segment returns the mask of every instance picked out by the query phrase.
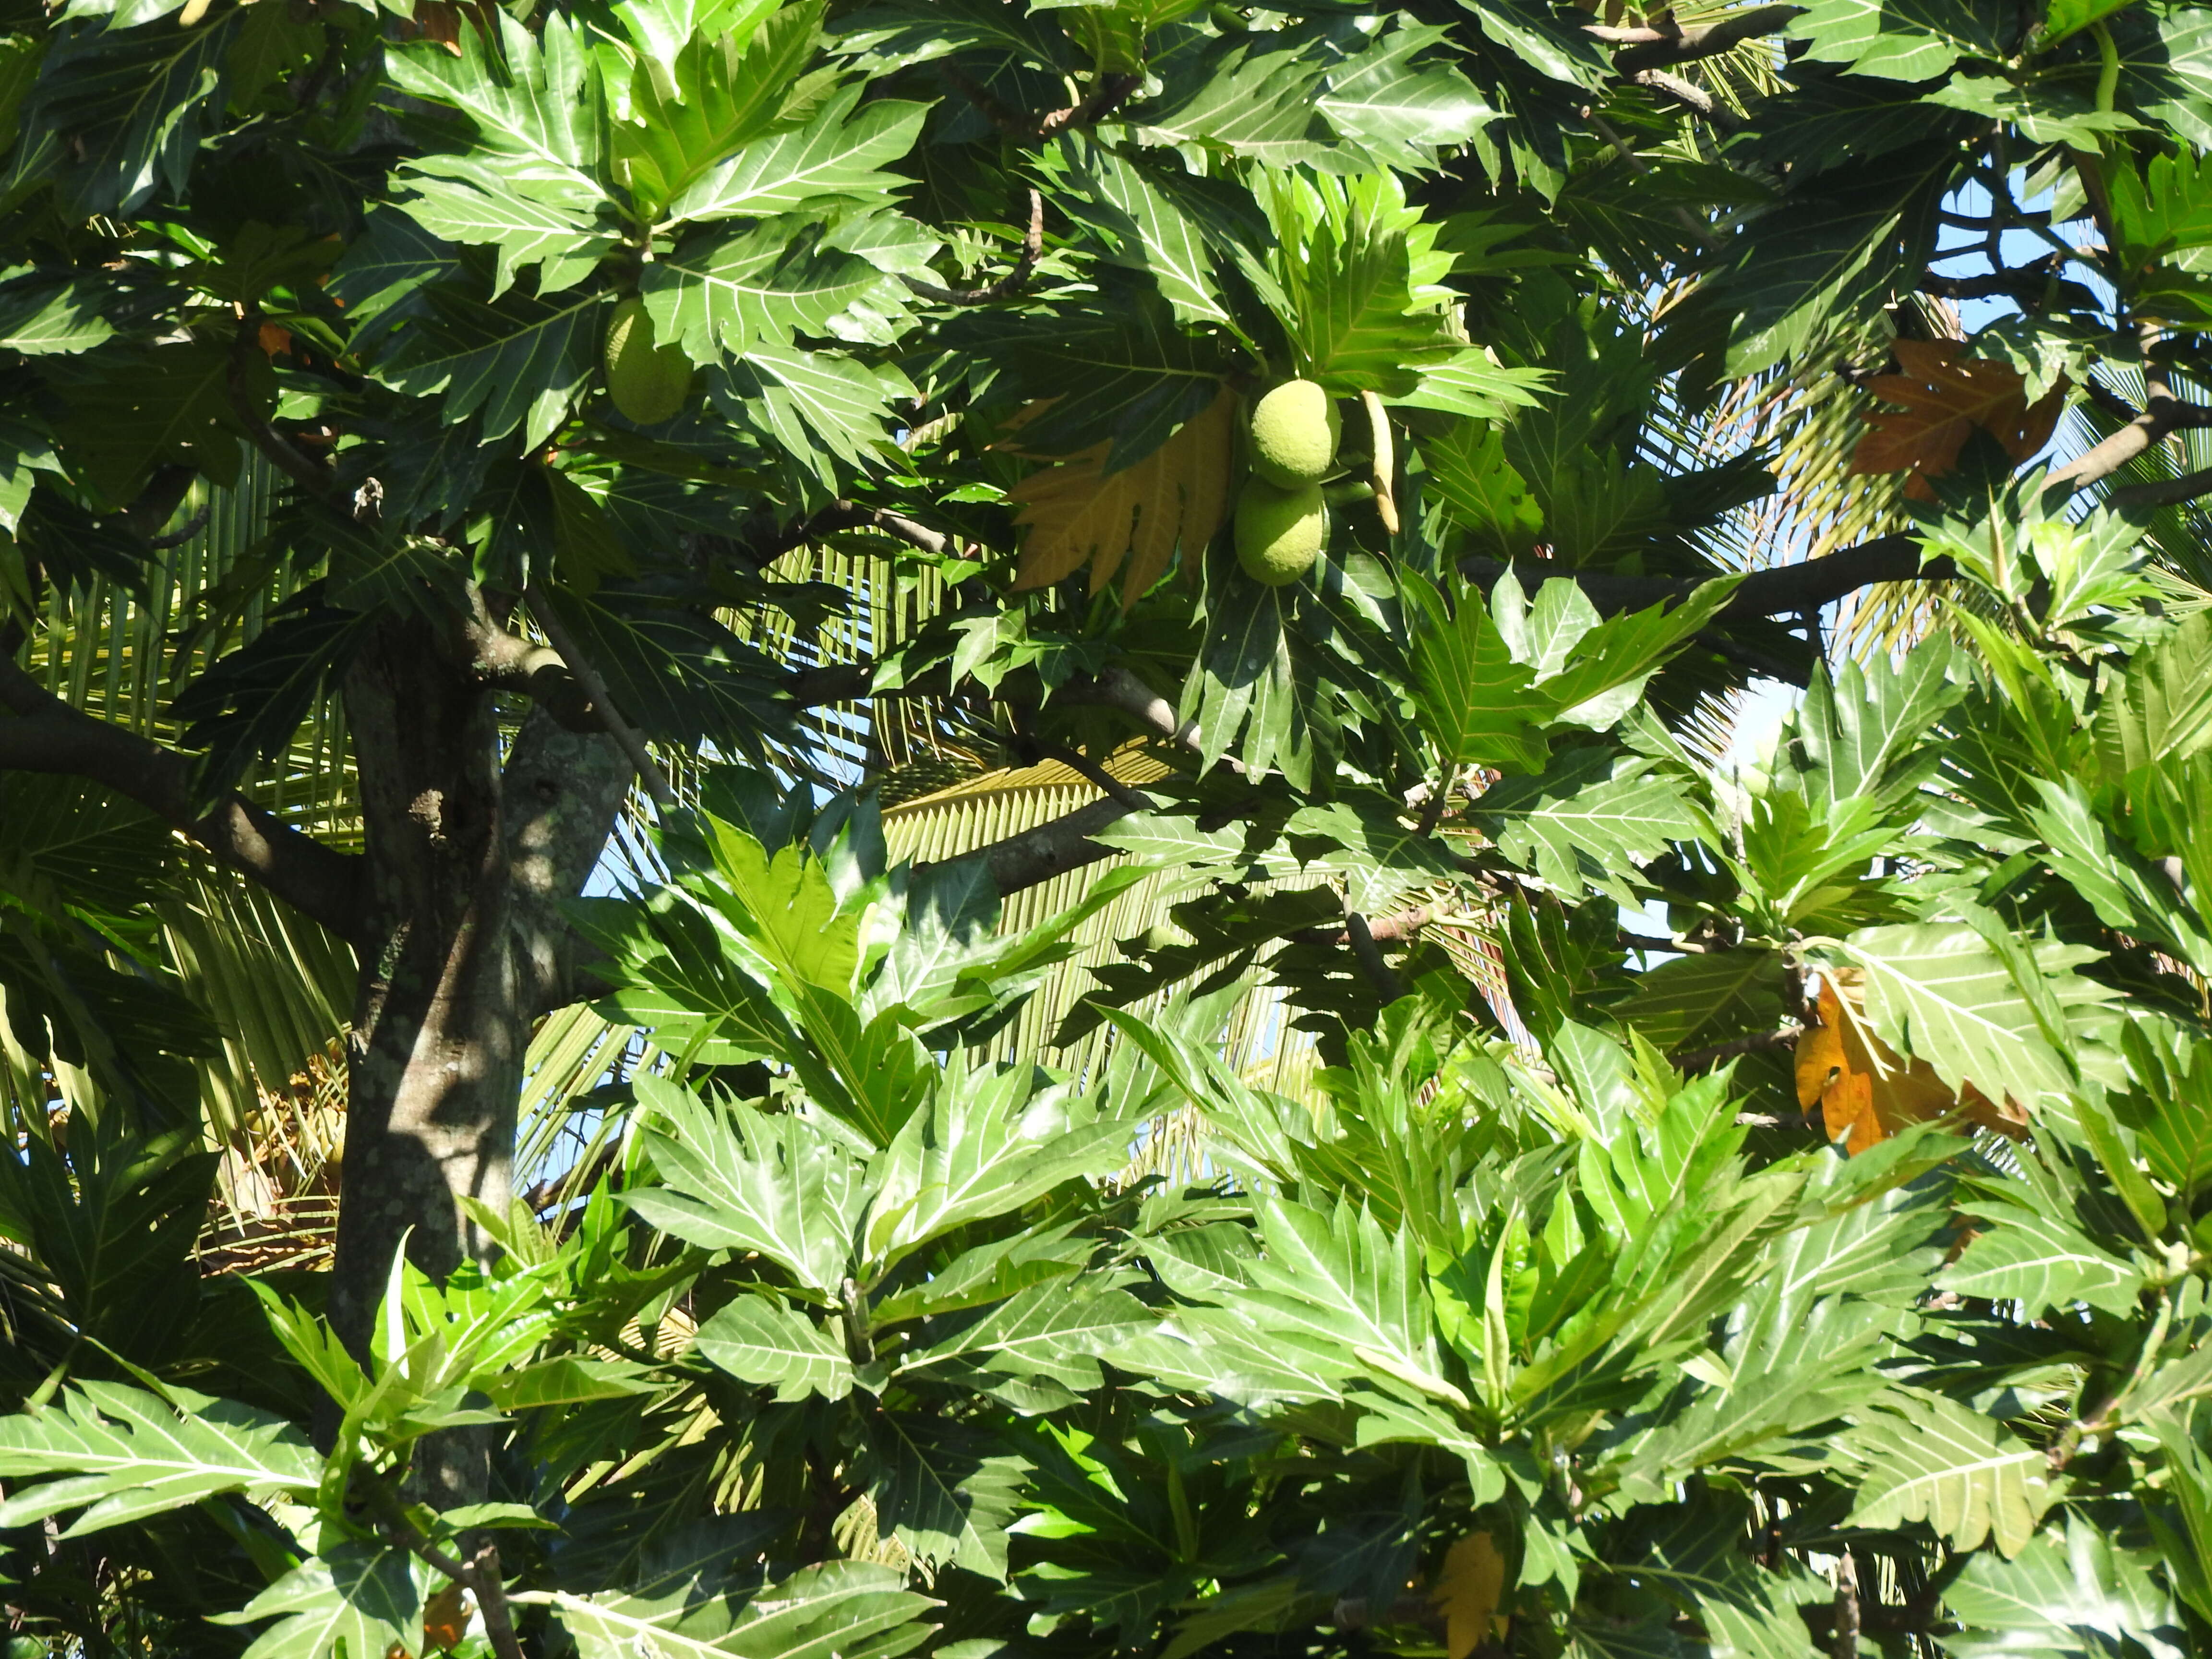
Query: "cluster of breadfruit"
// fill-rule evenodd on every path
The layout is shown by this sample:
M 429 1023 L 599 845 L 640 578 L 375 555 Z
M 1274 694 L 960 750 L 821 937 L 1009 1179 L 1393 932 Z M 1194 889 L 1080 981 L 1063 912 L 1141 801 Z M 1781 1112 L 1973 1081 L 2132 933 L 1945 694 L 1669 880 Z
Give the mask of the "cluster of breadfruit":
M 1326 541 L 1328 520 L 1322 483 L 1333 469 L 1341 426 L 1334 399 L 1313 380 L 1292 380 L 1269 390 L 1254 407 L 1249 427 L 1249 476 L 1237 502 L 1233 535 L 1240 568 L 1255 580 L 1270 586 L 1294 583 L 1310 570 Z

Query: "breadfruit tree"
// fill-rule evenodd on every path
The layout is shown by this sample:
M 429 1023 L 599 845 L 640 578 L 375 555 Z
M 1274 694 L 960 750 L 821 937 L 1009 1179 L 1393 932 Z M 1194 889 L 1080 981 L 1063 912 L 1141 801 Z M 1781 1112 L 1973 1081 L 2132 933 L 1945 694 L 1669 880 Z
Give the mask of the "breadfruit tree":
M 1054 1655 L 2196 1653 L 2212 1644 L 2212 632 L 2202 500 L 2212 492 L 2212 13 L 2174 0 L 1924 0 L 1590 11 L 1516 0 L 1244 6 L 1183 0 L 9 0 L 0 19 L 0 973 L 15 1156 L 0 1159 L 0 1601 L 20 1655 Z M 203 1273 L 195 1244 L 224 1164 L 196 1064 L 282 976 L 212 1003 L 176 943 L 177 884 L 216 868 L 354 964 L 336 1257 L 324 1268 Z M 580 1103 L 607 1150 L 554 1194 L 516 1191 L 515 1105 L 537 1022 L 585 1002 L 651 1047 Z M 998 839 L 894 860 L 883 808 L 944 778 L 1049 761 L 1088 783 L 1066 813 Z M 992 1045 L 1079 937 L 1144 882 L 1160 897 L 1036 1053 Z M 1803 688 L 1780 738 L 1747 769 L 1722 759 L 1735 700 L 1759 678 Z M 1228 1060 L 1224 1025 L 1272 1008 L 1265 1078 Z

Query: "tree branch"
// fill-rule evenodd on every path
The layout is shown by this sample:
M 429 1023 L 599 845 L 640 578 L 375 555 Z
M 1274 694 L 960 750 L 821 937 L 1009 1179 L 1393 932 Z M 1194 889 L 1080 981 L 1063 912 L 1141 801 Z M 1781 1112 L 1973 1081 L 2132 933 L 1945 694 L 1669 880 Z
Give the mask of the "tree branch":
M 1923 562 L 1920 544 L 1908 534 L 1885 536 L 1829 555 L 1754 572 L 1745 577 L 1716 621 L 1753 617 L 1792 616 L 1812 611 L 1866 586 L 1881 582 L 1948 580 L 1957 573 L 1948 558 Z M 1629 576 L 1572 568 L 1553 568 L 1539 560 L 1522 567 L 1523 576 L 1562 577 L 1574 580 L 1601 613 L 1614 614 L 1686 599 L 1705 579 Z M 1462 573 L 1486 592 L 1509 568 L 1502 562 L 1471 556 L 1459 561 Z
M 1670 1062 L 1679 1072 L 1703 1071 L 1725 1060 L 1751 1054 L 1793 1048 L 1802 1032 L 1793 1026 L 1771 1031 L 1757 1033 L 1670 1057 Z
M 246 354 L 258 350 L 259 313 L 249 308 L 238 324 L 226 374 L 226 386 L 234 411 L 255 446 L 297 483 L 318 495 L 328 495 L 335 482 L 328 468 L 303 453 L 276 431 L 254 407 L 246 380 L 250 357 Z
M 1724 18 L 1712 24 L 1688 28 L 1604 29 L 1598 26 L 1586 26 L 1586 32 L 1601 40 L 1626 46 L 1615 59 L 1616 70 L 1627 76 L 1641 70 L 1666 68 L 1721 54 L 1747 40 L 1778 33 L 1806 9 L 1791 3 L 1757 7 Z
M 2173 477 L 2132 484 L 2112 490 L 2105 499 L 2106 505 L 2120 507 L 2171 506 L 2185 502 L 2212 493 L 2212 467 L 2185 473 Z
M 1116 855 L 1116 850 L 1088 839 L 1137 809 L 1110 795 L 1056 819 L 942 863 L 982 859 L 1001 896 L 1036 886 L 1066 872 Z M 1133 798 L 1148 811 L 1155 805 L 1139 793 Z
M 211 515 L 211 503 L 204 503 L 177 532 L 153 538 L 148 544 L 150 550 L 159 551 L 167 550 L 180 545 L 199 533 L 205 527 Z
M 589 697 L 606 730 L 629 758 L 658 805 L 665 811 L 676 805 L 676 796 L 664 772 L 652 757 L 640 735 L 620 716 L 603 681 L 556 615 L 533 588 L 525 592 L 524 599 L 530 614 Z
M 902 278 L 912 291 L 941 302 L 968 306 L 988 304 L 1014 296 L 1026 288 L 1042 253 L 1043 227 L 1043 206 L 1040 192 L 1032 187 L 1028 192 L 1030 212 L 1029 224 L 1018 263 L 1010 275 L 981 287 L 956 289 L 945 288 L 909 276 Z
M 1662 94 L 1686 107 L 1727 135 L 1740 131 L 1745 124 L 1743 117 L 1692 82 L 1662 70 L 1638 70 L 1626 77 L 1633 83 Z
M 2064 264 L 2063 256 L 2054 252 L 2024 265 L 1963 276 L 1948 276 L 1931 270 L 1923 272 L 1917 286 L 1923 294 L 1954 301 L 2008 296 L 2025 306 L 2038 301 Z
M 2075 491 L 2109 475 L 2180 430 L 2212 427 L 2212 407 L 2185 403 L 2176 398 L 2162 373 L 2146 364 L 2148 392 L 2145 408 L 2124 427 L 2048 477 L 2048 486 L 2070 485 Z
M 48 691 L 9 657 L 0 655 L 0 702 L 13 711 L 13 718 L 0 719 L 0 769 L 77 776 L 102 785 L 143 806 L 225 863 L 343 939 L 358 942 L 362 858 L 337 852 L 232 793 L 205 807 L 193 790 L 193 765 L 187 757 L 79 711 Z
M 485 687 L 526 695 L 568 731 L 577 733 L 605 732 L 609 730 L 599 705 L 559 652 L 549 645 L 535 642 L 501 627 L 483 608 L 479 594 L 473 594 L 472 612 L 462 625 L 472 673 Z
M 1410 939 L 1438 918 L 1437 906 L 1422 905 L 1370 920 L 1366 924 L 1371 942 L 1395 942 Z M 1343 931 L 1316 927 L 1287 936 L 1296 943 L 1342 947 L 1356 943 L 1348 925 Z
M 839 499 L 795 525 L 776 528 L 765 534 L 736 544 L 739 552 L 755 565 L 763 568 L 799 546 L 841 531 L 867 528 L 878 530 L 933 556 L 944 554 L 951 544 L 951 538 L 889 509 Z
M 1005 133 L 1024 143 L 1033 143 L 1063 132 L 1087 128 L 1107 118 L 1143 84 L 1142 76 L 1123 73 L 1099 75 L 1088 95 L 1073 106 L 1038 114 L 1012 109 L 949 61 L 940 65 L 945 78 Z
M 1055 744 L 1039 750 L 1039 758 L 1057 762 L 1073 770 L 1133 812 L 1150 810 L 1152 804 L 1148 798 L 1136 793 L 1088 757 L 1073 749 Z
M 418 1528 L 382 1479 L 370 1471 L 363 1480 L 386 1537 L 471 1593 L 483 1616 L 487 1640 L 498 1659 L 523 1659 L 523 1652 L 513 1626 L 495 1545 L 486 1540 L 466 1564 L 441 1548 Z
M 1361 969 L 1376 990 L 1385 1006 L 1396 1002 L 1407 994 L 1402 982 L 1384 960 L 1366 918 L 1352 906 L 1348 890 L 1345 896 L 1345 915 L 1347 935 L 1356 960 Z

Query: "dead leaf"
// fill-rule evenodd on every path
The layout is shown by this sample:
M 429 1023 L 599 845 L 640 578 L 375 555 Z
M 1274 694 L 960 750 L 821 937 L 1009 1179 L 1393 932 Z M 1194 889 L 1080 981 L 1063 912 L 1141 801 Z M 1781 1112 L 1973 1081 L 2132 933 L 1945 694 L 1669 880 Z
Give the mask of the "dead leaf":
M 430 1597 L 424 1606 L 424 1651 L 449 1650 L 459 1645 L 465 1637 L 471 1611 L 466 1591 L 459 1583 L 451 1583 Z
M 2047 443 L 2065 400 L 2066 386 L 2063 382 L 2031 407 L 2026 401 L 2024 378 L 2010 366 L 1993 361 L 1959 357 L 1959 342 L 1896 340 L 1891 348 L 1902 373 L 1873 377 L 1867 388 L 1885 401 L 1904 405 L 1903 412 L 1876 412 L 1865 417 L 1871 428 L 1856 447 L 1850 472 L 1859 474 L 1911 471 L 1905 494 L 1916 500 L 1933 500 L 1928 480 L 1952 471 L 1967 439 L 1978 427 L 1996 438 L 2015 463 L 2025 463 Z
M 1446 1619 L 1446 1644 L 1449 1659 L 1466 1659 L 1485 1639 L 1504 1637 L 1506 1620 L 1498 1613 L 1504 1586 L 1504 1562 L 1486 1531 L 1475 1531 L 1457 1540 L 1448 1552 L 1432 1601 Z
M 268 356 L 272 357 L 290 351 L 292 345 L 292 337 L 289 331 L 280 325 L 264 321 L 259 325 L 257 337 L 259 348 Z
M 1820 1021 L 1800 1036 L 1796 1048 L 1796 1077 L 1801 1108 L 1820 1104 L 1827 1139 L 1847 1135 L 1846 1151 L 1856 1156 L 1913 1122 L 1929 1121 L 1961 1109 L 1973 1122 L 2002 1133 L 2017 1136 L 2027 1122 L 2027 1115 L 2008 1098 L 2000 1107 L 1970 1083 L 1955 1094 L 1924 1060 L 1905 1060 L 1880 1038 L 1866 1022 L 1860 974 L 1854 969 L 1824 969 L 1819 1001 Z
M 1027 529 L 1014 587 L 1018 590 L 1049 586 L 1091 563 L 1090 592 L 1101 592 L 1127 562 L 1121 592 L 1125 610 L 1165 571 L 1178 546 L 1194 556 L 1218 531 L 1228 506 L 1236 398 L 1224 387 L 1212 404 L 1143 459 L 1110 474 L 1102 471 L 1110 445 L 1104 443 L 1063 458 L 1023 479 L 1009 494 L 1020 507 L 1016 522 Z

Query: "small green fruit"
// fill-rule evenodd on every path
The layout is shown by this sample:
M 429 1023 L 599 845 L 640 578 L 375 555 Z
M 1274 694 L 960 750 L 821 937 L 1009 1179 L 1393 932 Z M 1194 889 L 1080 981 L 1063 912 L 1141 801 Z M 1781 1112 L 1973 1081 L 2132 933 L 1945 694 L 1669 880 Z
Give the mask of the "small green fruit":
M 1317 383 L 1296 379 L 1279 386 L 1262 397 L 1254 410 L 1250 426 L 1252 471 L 1270 483 L 1286 490 L 1318 482 L 1330 471 L 1340 429 L 1334 402 Z
M 650 321 L 641 298 L 633 296 L 619 301 L 610 321 L 604 347 L 608 392 L 620 414 L 641 426 L 655 426 L 671 419 L 681 410 L 690 392 L 694 370 L 689 359 L 678 346 L 656 346 Z
M 1308 572 L 1327 539 L 1328 511 L 1319 485 L 1310 483 L 1297 489 L 1280 489 L 1255 477 L 1246 482 L 1237 501 L 1233 526 L 1239 566 L 1255 580 L 1271 587 L 1299 580 Z

